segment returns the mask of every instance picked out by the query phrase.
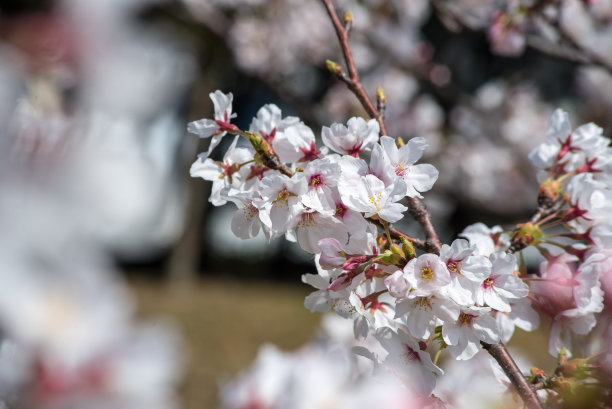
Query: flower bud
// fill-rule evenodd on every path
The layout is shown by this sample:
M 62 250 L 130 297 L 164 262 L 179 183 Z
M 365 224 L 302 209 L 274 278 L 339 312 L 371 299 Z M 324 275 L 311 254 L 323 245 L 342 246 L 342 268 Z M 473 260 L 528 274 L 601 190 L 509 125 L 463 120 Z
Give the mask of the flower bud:
M 379 256 L 378 259 L 383 263 L 389 265 L 400 265 L 404 264 L 405 266 L 406 259 L 402 256 L 393 252 L 393 251 L 389 249 Z M 400 247 L 396 244 L 391 245 L 393 246 L 397 246 L 398 249 Z
M 377 98 L 377 101 L 379 105 L 382 104 L 386 104 L 386 96 L 384 90 L 383 91 L 382 87 L 378 87 L 377 90 L 376 94 Z
M 414 258 L 416 258 L 416 253 L 413 244 L 405 238 L 401 237 L 402 244 L 402 248 L 405 255 L 408 260 L 410 260 Z
M 590 368 L 586 359 L 573 359 L 565 362 L 561 364 L 559 368 L 562 374 L 566 376 L 571 377 L 578 379 L 585 379 L 590 376 L 589 372 Z
M 533 244 L 537 244 L 538 239 L 542 238 L 544 235 L 539 226 L 532 224 L 534 223 L 529 222 L 518 226 L 520 227 L 514 234 L 511 241 L 513 246 L 519 249 L 522 249 L 528 246 Z
M 263 140 L 261 136 L 256 133 L 248 131 L 247 130 L 247 134 L 250 142 L 256 152 L 261 152 L 264 148 Z
M 328 70 L 329 71 L 333 74 L 337 75 L 341 73 L 341 69 L 340 65 L 339 65 L 333 61 L 329 60 L 326 60 L 326 66 Z
M 548 178 L 542 182 L 539 188 L 538 201 L 539 206 L 547 207 L 551 207 L 558 198 L 563 188 L 562 182 Z
M 353 15 L 350 11 L 346 11 L 345 15 L 344 16 L 344 22 L 345 26 L 352 26 L 353 22 L 354 22 Z

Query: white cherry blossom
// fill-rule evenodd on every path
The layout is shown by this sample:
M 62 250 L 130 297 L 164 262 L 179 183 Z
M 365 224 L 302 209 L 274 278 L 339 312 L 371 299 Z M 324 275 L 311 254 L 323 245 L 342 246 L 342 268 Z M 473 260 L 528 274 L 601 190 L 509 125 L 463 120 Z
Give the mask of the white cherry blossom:
M 438 171 L 432 164 L 421 164 L 415 165 L 415 163 L 422 155 L 427 146 L 427 143 L 424 138 L 414 138 L 410 140 L 402 147 L 398 148 L 394 139 L 383 135 L 380 139 L 380 143 L 387 161 L 392 167 L 396 175 L 402 178 L 406 185 L 406 196 L 423 198 L 420 192 L 424 192 L 430 190 L 438 177 Z
M 291 178 L 283 175 L 270 175 L 263 178 L 260 182 L 260 199 L 253 199 L 253 205 L 259 209 L 259 216 L 262 223 L 270 230 L 272 237 L 277 237 L 285 233 L 297 223 L 299 215 L 305 210 L 301 202 L 301 197 L 305 192 L 307 188 L 306 183 L 304 178 L 297 175 Z
M 317 150 L 315 142 L 315 136 L 312 130 L 307 126 L 301 122 L 286 127 L 283 132 L 277 133 L 274 139 L 273 147 L 282 162 L 299 162 L 310 161 L 322 157 L 323 150 Z
M 448 286 L 444 289 L 449 297 L 459 304 L 466 306 L 473 305 L 475 302 L 474 298 L 477 289 L 484 279 L 490 275 L 491 263 L 487 258 L 476 253 L 476 245 L 470 246 L 466 239 L 459 239 L 452 241 L 451 246 L 443 244 L 440 253 L 440 260 L 445 263 L 451 277 L 451 281 Z
M 375 119 L 371 119 L 366 122 L 363 118 L 357 117 L 353 117 L 348 120 L 347 126 L 338 123 L 334 123 L 329 127 L 322 127 L 322 137 L 324 144 L 337 153 L 358 157 L 360 152 L 366 150 L 378 140 L 379 132 L 379 124 Z
M 336 218 L 332 216 L 320 213 L 316 211 L 305 211 L 300 215 L 295 228 L 298 242 L 304 251 L 311 253 L 318 253 L 322 251 L 318 244 L 322 239 L 329 238 L 336 239 L 342 244 L 348 243 L 348 232 L 344 224 Z
M 517 270 L 516 259 L 513 254 L 495 253 L 490 256 L 492 265 L 490 275 L 481 283 L 476 292 L 476 303 L 481 306 L 487 305 L 499 311 L 506 312 L 511 312 L 510 300 L 520 299 L 527 296 L 529 292 L 529 287 L 517 276 L 513 273 Z
M 491 308 L 473 306 L 475 307 L 463 307 L 457 320 L 453 323 L 445 323 L 442 328 L 443 339 L 449 346 L 447 347 L 452 356 L 456 359 L 461 360 L 466 360 L 472 358 L 478 351 L 480 347 L 480 341 L 484 341 L 488 343 L 496 343 L 499 339 L 499 331 L 495 320 L 491 314 Z
M 212 181 L 212 186 L 209 201 L 216 206 L 221 206 L 227 202 L 227 194 L 233 183 L 237 184 L 242 182 L 246 179 L 248 170 L 246 167 L 240 168 L 240 165 L 253 159 L 253 152 L 245 148 L 237 148 L 237 143 L 240 136 L 237 135 L 229 148 L 224 155 L 222 162 L 214 161 L 203 154 L 199 155 L 197 160 L 192 165 L 190 169 L 190 175 L 193 177 L 201 177 L 202 179 Z M 235 179 L 242 179 L 241 181 Z
M 443 287 L 450 283 L 450 275 L 445 265 L 437 255 L 427 253 L 409 261 L 403 270 L 408 281 L 413 288 L 412 295 L 419 296 L 427 296 L 435 294 Z
M 404 383 L 409 388 L 419 395 L 428 396 L 430 395 L 435 386 L 437 375 L 442 375 L 443 371 L 433 363 L 430 356 L 426 351 L 422 351 L 419 346 L 417 340 L 413 339 L 406 333 L 400 330 L 396 332 L 389 328 L 382 328 L 375 333 L 375 337 L 379 340 L 382 346 L 388 353 L 384 359 L 383 364 L 396 374 Z
M 249 129 L 252 132 L 256 132 L 258 133 L 274 146 L 275 136 L 290 126 L 298 124 L 301 121 L 296 117 L 288 117 L 282 118 L 282 116 L 280 108 L 274 104 L 267 104 L 258 110 L 256 117 L 252 119 Z
M 432 295 L 428 296 L 410 296 L 405 299 L 396 301 L 396 318 L 400 318 L 406 325 L 411 335 L 420 339 L 427 339 L 431 334 L 433 329 L 441 323 L 449 322 L 453 322 L 457 320 L 460 312 L 460 306 L 450 299 L 444 296 Z
M 303 172 L 303 176 L 306 180 L 307 186 L 307 191 L 302 197 L 302 202 L 305 206 L 318 212 L 332 215 L 337 212 L 337 206 L 334 199 L 334 189 L 336 186 L 340 175 L 341 169 L 335 158 L 329 156 L 322 159 L 316 159 L 308 163 Z
M 189 123 L 187 127 L 188 131 L 197 135 L 201 138 L 207 138 L 212 137 L 208 151 L 202 154 L 202 158 L 206 159 L 227 133 L 225 129 L 230 126 L 230 120 L 237 115 L 232 113 L 232 103 L 233 97 L 232 93 L 225 94 L 218 90 L 208 95 L 213 102 L 215 115 L 214 120 L 208 119 L 202 119 L 195 121 Z
M 387 186 L 379 179 L 375 176 L 369 174 L 359 179 L 352 192 L 345 192 L 342 198 L 346 205 L 351 209 L 356 211 L 365 213 L 365 217 L 370 217 L 376 214 L 382 219 L 392 223 L 401 219 L 407 208 L 397 202 L 404 196 L 402 185 L 393 185 Z

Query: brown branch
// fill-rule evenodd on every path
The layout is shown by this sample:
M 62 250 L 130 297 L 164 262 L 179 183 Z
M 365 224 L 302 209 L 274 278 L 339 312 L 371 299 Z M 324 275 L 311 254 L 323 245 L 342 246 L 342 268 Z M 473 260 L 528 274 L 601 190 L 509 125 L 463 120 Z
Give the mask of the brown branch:
M 403 238 L 410 242 L 414 247 L 419 249 L 423 251 L 429 252 L 430 248 L 426 241 L 419 239 L 415 238 L 404 233 L 388 224 L 390 234 L 392 238 L 401 241 L 401 238 Z M 384 230 L 384 224 L 378 219 L 368 218 L 368 220 L 376 225 Z
M 348 86 L 358 99 L 370 117 L 376 119 L 380 127 L 380 131 L 382 135 L 388 135 L 388 133 L 382 116 L 377 110 L 367 95 L 361 83 L 350 48 L 348 38 L 348 33 L 345 27 L 341 21 L 331 1 L 332 0 L 322 0 L 331 19 L 338 38 L 347 67 L 348 71 L 348 78 L 342 72 L 343 78 L 338 74 L 339 78 Z
M 425 206 L 418 198 L 414 197 L 415 198 L 408 197 L 407 200 L 409 205 L 408 207 L 411 215 L 420 225 L 426 236 L 426 245 L 428 249 L 427 251 L 431 253 L 439 254 L 442 246 L 434 227 L 431 221 L 431 217 Z
M 341 47 L 349 72 L 348 78 L 338 66 L 335 71 L 338 77 L 344 82 L 355 95 L 369 115 L 378 121 L 382 133 L 387 136 L 382 110 L 377 110 L 363 89 L 353 60 L 348 41 L 348 34 L 341 22 L 330 0 L 321 0 L 325 6 L 331 19 L 340 43 Z M 493 345 L 481 342 L 482 346 L 494 357 L 516 388 L 528 409 L 543 409 L 534 391 L 532 390 L 502 342 Z M 432 253 L 440 253 L 441 243 L 431 221 L 430 215 L 421 201 L 417 198 L 408 198 L 410 214 L 421 226 L 427 238 L 424 242 L 406 235 L 393 227 L 390 233 L 398 238 L 402 236 L 411 241 L 416 247 Z
M 335 29 L 349 73 L 348 78 L 338 65 L 333 65 L 334 71 L 341 80 L 346 83 L 349 88 L 355 95 L 369 115 L 378 121 L 382 135 L 388 135 L 384 120 L 383 113 L 376 108 L 364 90 L 361 84 L 355 64 L 353 59 L 348 40 L 348 34 L 344 26 L 341 22 L 331 0 L 321 0 L 326 8 Z M 409 207 L 409 211 L 412 217 L 418 222 L 425 233 L 426 239 L 422 247 L 427 252 L 439 254 L 441 247 L 441 243 L 431 221 L 431 217 L 424 205 L 418 198 L 408 198 Z
M 531 387 L 523 375 L 513 359 L 501 341 L 496 344 L 489 344 L 482 341 L 481 342 L 482 347 L 496 360 L 515 388 L 528 409 L 543 409 L 536 393 Z

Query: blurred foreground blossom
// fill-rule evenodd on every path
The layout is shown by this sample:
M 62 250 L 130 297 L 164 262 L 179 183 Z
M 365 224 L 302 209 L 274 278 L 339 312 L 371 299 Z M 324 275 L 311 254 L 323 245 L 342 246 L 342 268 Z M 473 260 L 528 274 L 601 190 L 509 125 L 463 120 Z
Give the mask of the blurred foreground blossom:
M 284 352 L 272 345 L 266 345 L 261 348 L 253 366 L 241 374 L 234 380 L 223 385 L 221 393 L 222 404 L 225 409 L 243 409 L 254 408 L 277 409 L 314 409 L 334 407 L 340 409 L 362 409 L 374 407 L 381 407 L 393 409 L 442 409 L 446 407 L 442 402 L 435 398 L 426 398 L 415 394 L 401 384 L 395 376 L 383 369 L 374 367 L 372 362 L 351 353 L 351 346 L 358 348 L 364 343 L 356 344 L 354 340 L 349 341 L 345 334 L 352 338 L 350 322 L 334 317 L 326 317 L 327 328 L 333 328 L 333 332 L 327 334 L 295 351 Z
M 6 18 L 7 33 L 0 45 L 0 192 L 0 275 L 3 283 L 0 298 L 0 328 L 2 335 L 0 354 L 0 400 L 9 407 L 52 408 L 151 408 L 168 409 L 176 407 L 175 390 L 181 371 L 180 341 L 166 325 L 136 324 L 133 320 L 133 302 L 112 263 L 111 252 L 133 258 L 169 244 L 181 230 L 181 185 L 175 182 L 174 165 L 180 160 L 182 127 L 175 108 L 191 79 L 194 67 L 190 56 L 166 38 L 136 22 L 131 14 L 146 2 L 87 2 L 66 0 L 47 13 Z

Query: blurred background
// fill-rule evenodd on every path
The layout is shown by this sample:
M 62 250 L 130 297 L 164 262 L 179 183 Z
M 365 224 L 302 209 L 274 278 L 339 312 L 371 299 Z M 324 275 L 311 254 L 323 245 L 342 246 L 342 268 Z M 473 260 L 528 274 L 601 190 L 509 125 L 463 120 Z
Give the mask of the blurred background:
M 139 314 L 144 317 L 165 316 L 175 320 L 187 343 L 188 369 L 182 388 L 183 407 L 217 408 L 217 385 L 251 362 L 260 344 L 271 341 L 283 348 L 296 348 L 314 335 L 321 317 L 303 308 L 303 298 L 310 290 L 299 281 L 302 274 L 315 272 L 312 258 L 290 242 L 279 240 L 268 243 L 262 235 L 246 242 L 234 237 L 229 228 L 233 205 L 217 208 L 208 204 L 209 182 L 189 178 L 189 167 L 208 142 L 185 132 L 187 122 L 212 116 L 213 108 L 208 94 L 217 89 L 234 94 L 235 124 L 245 130 L 261 105 L 275 102 L 285 115 L 297 115 L 318 134 L 322 126 L 366 114 L 353 96 L 325 67 L 326 58 L 342 63 L 339 46 L 321 2 L 314 0 L 119 0 L 99 1 L 5 0 L 0 5 L 0 118 L 5 124 L 1 149 L 9 162 L 54 164 L 75 140 L 102 140 L 106 148 L 95 146 L 65 174 L 61 186 L 84 197 L 69 218 L 95 211 L 96 219 L 90 228 L 109 251 L 137 298 Z M 612 99 L 611 54 L 612 38 L 609 34 L 612 2 L 542 2 L 558 24 L 546 26 L 500 1 L 342 0 L 335 3 L 341 13 L 349 9 L 355 18 L 350 40 L 364 86 L 371 96 L 380 85 L 387 94 L 386 120 L 391 137 L 426 137 L 429 144 L 424 160 L 440 170 L 440 179 L 424 199 L 444 243 L 453 239 L 464 227 L 475 222 L 510 225 L 527 219 L 536 206 L 538 181 L 526 155 L 545 138 L 549 116 L 557 106 L 569 111 L 574 126 L 593 120 L 610 136 Z M 545 324 L 533 357 L 545 356 L 547 340 Z M 421 232 L 407 219 L 398 227 L 420 238 Z M 53 184 L 43 184 L 54 201 L 64 193 Z M 500 13 L 508 18 L 503 36 L 495 32 Z M 587 43 L 600 52 L 599 60 L 580 47 Z M 575 42 L 564 44 L 554 30 L 571 35 Z M 212 158 L 221 159 L 223 149 L 216 149 Z M 516 342 L 535 342 L 518 334 Z

